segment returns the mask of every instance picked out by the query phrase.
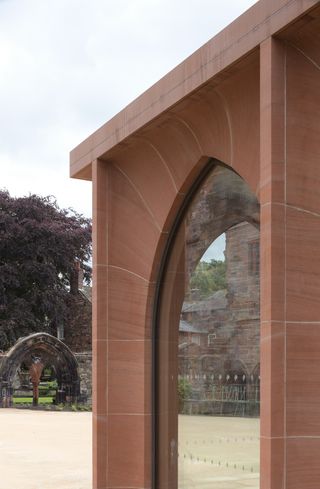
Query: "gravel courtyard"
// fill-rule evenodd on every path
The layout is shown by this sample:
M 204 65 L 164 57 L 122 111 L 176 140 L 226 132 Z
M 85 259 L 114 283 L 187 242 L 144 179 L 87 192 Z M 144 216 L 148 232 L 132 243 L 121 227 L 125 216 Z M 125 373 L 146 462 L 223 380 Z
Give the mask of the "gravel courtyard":
M 178 447 L 179 457 L 179 489 L 259 489 L 259 438 L 260 420 L 256 418 L 197 416 L 179 415 L 179 443 Z
M 92 448 L 91 433 L 91 413 L 83 412 L 50 412 L 8 409 L 0 409 L 0 488 L 16 489 L 92 489 L 91 474 L 91 452 Z
M 91 451 L 92 447 L 91 436 L 91 413 L 51 412 L 10 409 L 0 409 L 0 460 L 1 488 L 20 489 L 92 489 L 91 474 Z M 179 489 L 246 489 L 259 489 L 259 420 L 255 419 L 200 416 L 179 416 Z

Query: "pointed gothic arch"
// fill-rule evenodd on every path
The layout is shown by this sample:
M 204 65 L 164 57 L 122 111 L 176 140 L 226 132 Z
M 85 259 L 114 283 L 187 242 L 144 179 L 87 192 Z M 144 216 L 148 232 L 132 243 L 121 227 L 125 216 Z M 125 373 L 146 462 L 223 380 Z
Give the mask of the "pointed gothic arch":
M 79 396 L 80 384 L 77 361 L 71 350 L 61 341 L 55 337 L 47 333 L 36 333 L 19 339 L 13 347 L 2 357 L 2 361 L 0 367 L 0 407 L 11 407 L 13 394 L 13 381 L 16 373 L 19 367 L 22 363 L 28 367 L 30 367 L 35 356 L 42 359 L 43 363 L 47 364 L 50 363 L 55 369 L 58 385 L 58 389 L 63 389 L 66 394 L 66 398 L 68 402 L 75 402 Z

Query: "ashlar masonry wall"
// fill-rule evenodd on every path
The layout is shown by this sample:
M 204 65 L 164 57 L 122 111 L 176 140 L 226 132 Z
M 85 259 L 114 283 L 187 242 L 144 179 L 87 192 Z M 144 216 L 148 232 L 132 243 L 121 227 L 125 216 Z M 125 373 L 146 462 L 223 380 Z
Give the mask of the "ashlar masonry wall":
M 163 448 L 157 459 L 152 456 L 154 406 L 152 402 L 152 383 L 159 380 L 152 377 L 152 342 L 155 292 L 168 237 L 185 197 L 210 159 L 216 159 L 240 175 L 260 201 L 261 325 L 261 489 L 318 489 L 320 478 L 320 395 L 319 382 L 320 356 L 320 224 L 320 123 L 320 6 L 317 0 L 261 0 L 76 148 L 71 155 L 71 176 L 93 180 L 94 293 L 93 298 L 93 371 L 94 385 L 93 406 L 94 428 L 93 449 L 94 489 L 162 487 L 159 480 L 168 481 L 170 445 Z M 167 356 L 162 357 L 161 373 L 165 375 L 173 358 L 168 342 Z M 166 410 L 167 425 L 176 414 Z

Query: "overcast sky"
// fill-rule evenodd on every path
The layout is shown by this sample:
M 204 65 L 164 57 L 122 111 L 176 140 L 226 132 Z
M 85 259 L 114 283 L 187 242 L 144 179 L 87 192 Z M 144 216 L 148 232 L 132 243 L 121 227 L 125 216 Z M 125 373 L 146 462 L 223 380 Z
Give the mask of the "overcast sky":
M 91 183 L 69 179 L 69 151 L 175 66 L 256 2 L 245 0 L 93 0 L 0 0 L 0 188 L 7 188 L 12 195 L 24 195 L 31 193 L 56 196 L 60 207 L 72 207 L 87 216 L 91 216 Z

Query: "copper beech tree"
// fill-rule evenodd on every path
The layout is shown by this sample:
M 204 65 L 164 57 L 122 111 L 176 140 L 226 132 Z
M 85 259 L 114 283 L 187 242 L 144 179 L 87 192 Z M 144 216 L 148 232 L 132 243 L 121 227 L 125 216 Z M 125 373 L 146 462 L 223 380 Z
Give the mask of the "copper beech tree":
M 88 284 L 91 279 L 91 269 L 88 264 L 91 254 L 91 221 L 71 209 L 60 209 L 54 197 L 42 197 L 34 195 L 18 198 L 11 197 L 8 191 L 0 191 L 0 350 L 6 350 L 20 337 L 39 331 L 43 331 L 55 334 L 56 328 L 67 321 L 70 302 L 70 285 L 74 279 L 75 270 L 80 264 L 84 271 L 84 279 Z

